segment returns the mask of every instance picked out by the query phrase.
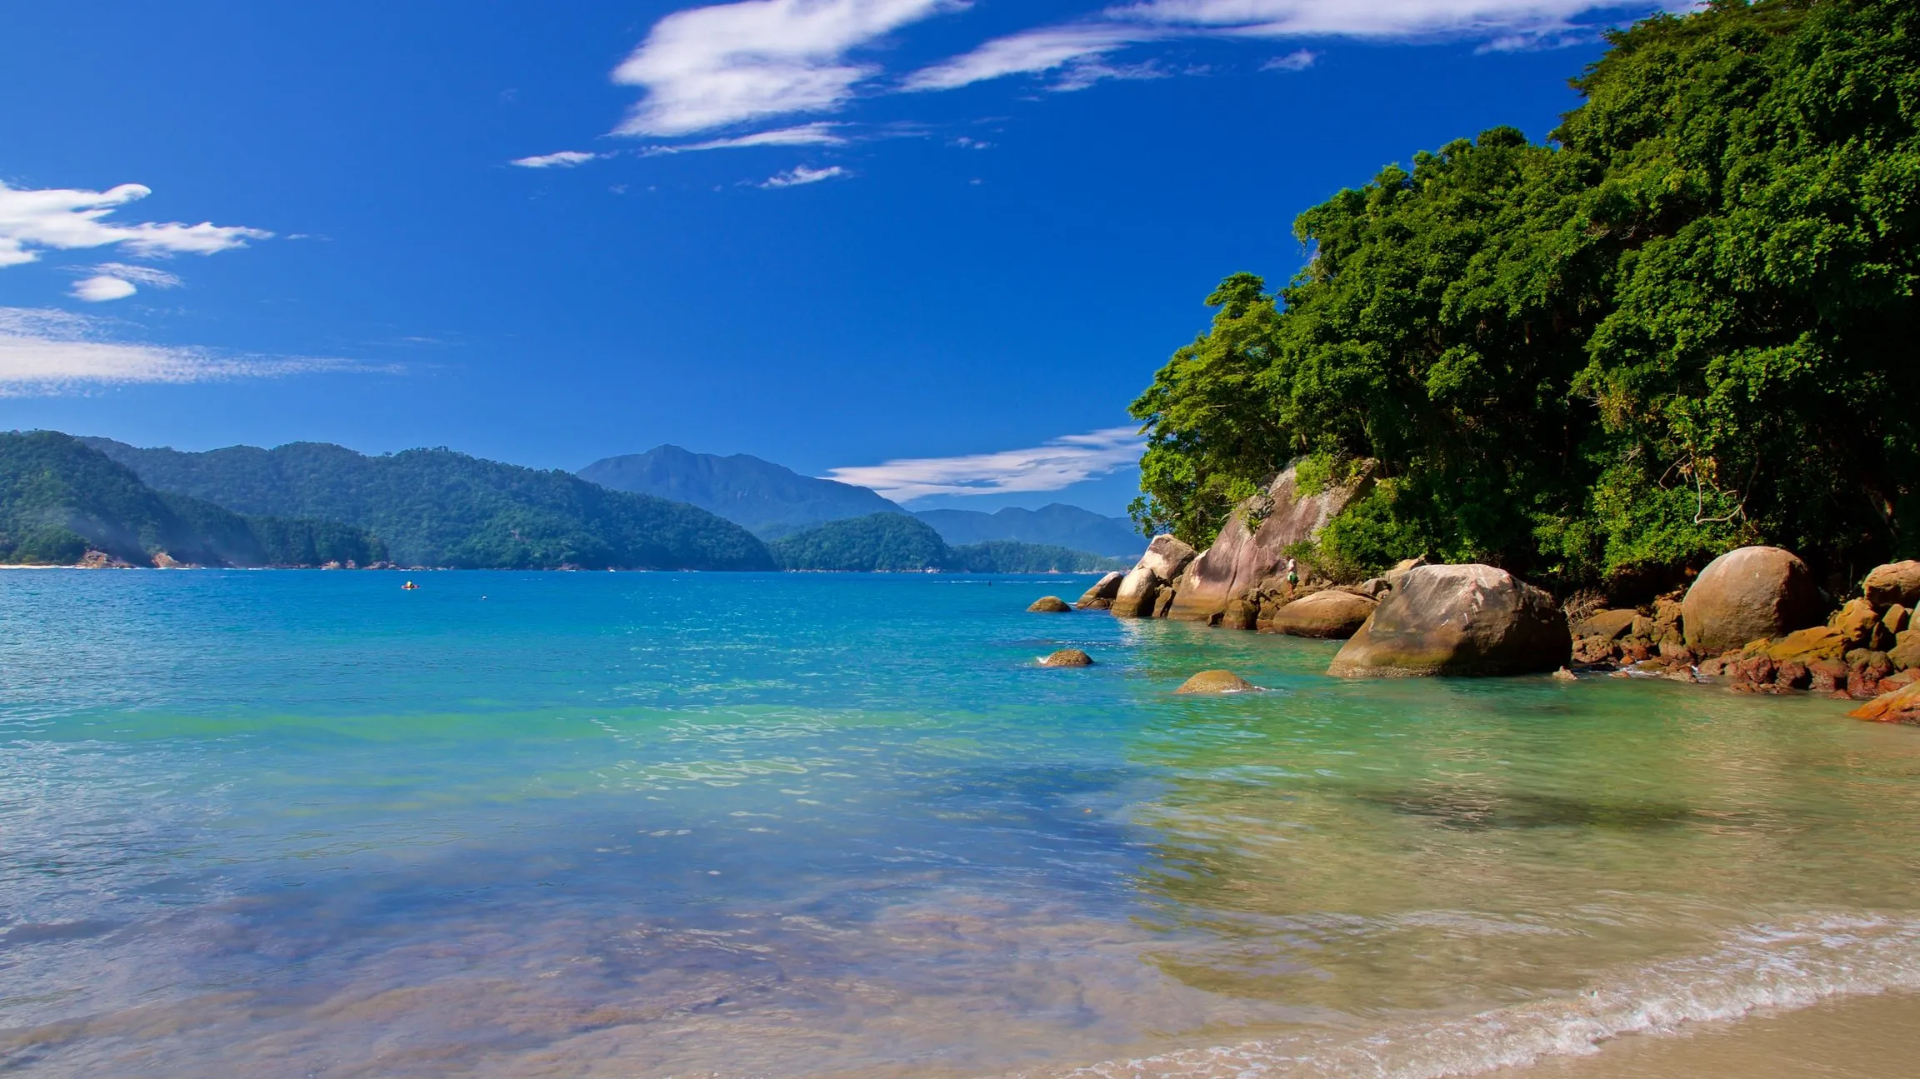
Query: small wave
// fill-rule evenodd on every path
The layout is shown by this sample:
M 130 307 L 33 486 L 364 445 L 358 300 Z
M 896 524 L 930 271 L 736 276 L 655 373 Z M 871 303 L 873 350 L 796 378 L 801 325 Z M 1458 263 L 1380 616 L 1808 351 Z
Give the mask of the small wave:
M 1834 997 L 1920 989 L 1920 919 L 1850 914 L 1747 927 L 1729 934 L 1723 945 L 1711 952 L 1623 972 L 1576 996 L 1517 1005 L 1462 1018 L 1404 1023 L 1367 1033 L 1323 1031 L 1092 1065 L 1053 1074 L 1072 1079 L 1264 1079 L 1446 1079 L 1529 1065 L 1549 1057 L 1593 1054 L 1606 1041 L 1626 1034 L 1670 1034 L 1689 1024 L 1735 1020 L 1761 1009 L 1796 1010 Z

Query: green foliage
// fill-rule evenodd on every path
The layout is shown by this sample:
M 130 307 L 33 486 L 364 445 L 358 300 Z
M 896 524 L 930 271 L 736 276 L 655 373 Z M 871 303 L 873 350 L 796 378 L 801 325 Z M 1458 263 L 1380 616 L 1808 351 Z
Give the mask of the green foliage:
M 147 564 L 161 551 L 182 563 L 243 566 L 316 566 L 332 560 L 370 562 L 384 558 L 384 547 L 361 530 L 328 522 L 248 518 L 192 498 L 151 489 L 129 470 L 69 435 L 45 431 L 0 433 L 0 560 L 34 564 L 74 564 L 92 547 L 134 565 Z
M 98 438 L 89 443 L 139 473 L 149 483 L 246 514 L 343 522 L 378 533 L 398 563 L 459 568 L 528 569 L 570 565 L 586 568 L 750 570 L 775 568 L 767 549 L 747 531 L 698 508 L 645 495 L 610 490 L 560 471 L 542 471 L 482 460 L 439 448 L 369 458 L 334 445 L 301 443 L 268 450 L 242 446 L 202 453 L 136 448 Z M 281 530 L 273 540 L 289 550 L 336 550 L 342 538 L 326 531 Z
M 1920 324 L 1920 5 L 1882 0 L 1723 0 L 1693 15 L 1656 17 L 1612 36 L 1610 51 L 1574 84 L 1586 97 L 1545 147 L 1503 128 L 1426 153 L 1300 215 L 1295 230 L 1314 257 L 1276 296 L 1255 276 L 1234 274 L 1208 300 L 1217 310 L 1210 332 L 1177 353 L 1133 407 L 1149 436 L 1137 517 L 1206 544 L 1234 503 L 1298 458 L 1306 486 L 1321 486 L 1364 461 L 1377 485 L 1320 536 L 1316 560 L 1363 573 L 1410 555 L 1492 562 L 1566 586 L 1676 574 L 1740 543 L 1777 542 L 1841 577 L 1914 545 L 1920 466 L 1914 327 Z
M 910 572 L 943 569 L 951 555 L 948 547 L 932 527 L 903 513 L 880 513 L 828 523 L 776 540 L 769 546 L 782 569 L 793 570 L 878 572 Z

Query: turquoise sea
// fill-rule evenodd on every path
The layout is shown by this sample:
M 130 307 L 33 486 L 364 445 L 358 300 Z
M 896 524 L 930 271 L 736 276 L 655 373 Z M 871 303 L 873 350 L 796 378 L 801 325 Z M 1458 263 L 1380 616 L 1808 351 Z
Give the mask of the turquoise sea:
M 407 593 L 394 573 L 15 571 L 0 574 L 0 1072 L 24 1076 L 483 1077 L 846 1076 L 1450 1076 L 1581 1051 L 1622 1032 L 1666 1030 L 1849 994 L 1920 988 L 1920 730 L 1858 723 L 1838 703 L 1615 678 L 1341 683 L 1320 676 L 1335 645 L 1182 625 L 1024 612 L 1039 594 L 1077 595 L 1088 579 L 921 576 L 435 573 Z M 1266 691 L 1215 700 L 1173 696 L 1185 675 L 1230 667 Z M 1035 657 L 1072 645 L 1100 662 L 1090 670 L 1040 670 Z

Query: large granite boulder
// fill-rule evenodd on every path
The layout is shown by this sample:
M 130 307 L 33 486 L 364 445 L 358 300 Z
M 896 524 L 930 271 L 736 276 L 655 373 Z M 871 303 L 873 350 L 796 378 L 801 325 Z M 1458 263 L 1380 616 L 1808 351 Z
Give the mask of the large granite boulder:
M 1327 673 L 1337 677 L 1395 677 L 1441 675 L 1489 676 L 1552 672 L 1569 662 L 1572 642 L 1566 616 L 1547 593 L 1489 565 L 1425 565 L 1408 571 L 1398 586 L 1383 597 L 1371 618 L 1337 655 Z
M 1076 601 L 1075 606 L 1081 609 L 1110 609 L 1126 574 L 1116 571 L 1107 573 Z
M 1780 548 L 1754 546 L 1737 549 L 1715 559 L 1702 572 L 1685 595 L 1682 618 L 1687 646 L 1700 653 L 1719 653 L 1737 649 L 1753 641 L 1783 636 L 1791 631 L 1823 623 L 1822 603 L 1810 571 L 1798 557 Z
M 1920 561 L 1909 560 L 1878 566 L 1868 574 L 1864 582 L 1865 599 L 1877 609 L 1883 609 L 1896 603 L 1910 609 L 1920 602 Z
M 1262 630 L 1295 636 L 1328 639 L 1347 639 L 1352 637 L 1376 610 L 1376 600 L 1336 589 L 1310 594 L 1281 606 L 1269 621 L 1261 623 Z
M 1196 557 L 1194 549 L 1170 534 L 1163 534 L 1153 538 L 1146 552 L 1132 570 L 1127 573 L 1116 590 L 1111 609 L 1114 615 L 1122 617 L 1153 617 L 1162 612 L 1160 608 L 1172 598 L 1172 584 Z
M 1263 584 L 1284 577 L 1288 547 L 1314 538 L 1351 500 L 1366 489 L 1370 481 L 1365 477 L 1345 486 L 1330 488 L 1310 496 L 1300 493 L 1296 468 L 1291 465 L 1277 476 L 1265 493 L 1238 506 L 1212 546 L 1196 558 L 1178 583 L 1177 592 L 1167 612 L 1170 618 L 1212 622 L 1223 620 L 1236 600 L 1243 600 Z M 1233 620 L 1251 629 L 1251 620 L 1243 617 Z M 1258 526 L 1250 529 L 1248 522 L 1258 517 Z

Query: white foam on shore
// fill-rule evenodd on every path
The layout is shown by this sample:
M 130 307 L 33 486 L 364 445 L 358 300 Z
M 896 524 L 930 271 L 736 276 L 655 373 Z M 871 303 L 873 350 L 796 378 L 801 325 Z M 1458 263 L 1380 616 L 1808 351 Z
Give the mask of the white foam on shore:
M 1369 1033 L 1324 1031 L 1098 1064 L 1050 1074 L 1081 1079 L 1444 1079 L 1530 1065 L 1550 1057 L 1594 1054 L 1608 1040 L 1628 1034 L 1671 1034 L 1690 1024 L 1733 1021 L 1759 1010 L 1797 1010 L 1834 997 L 1920 989 L 1920 919 L 1901 916 L 1847 915 L 1750 926 L 1729 934 L 1722 946 L 1708 953 L 1623 972 L 1575 996 L 1516 1005 L 1463 1018 L 1397 1024 Z

